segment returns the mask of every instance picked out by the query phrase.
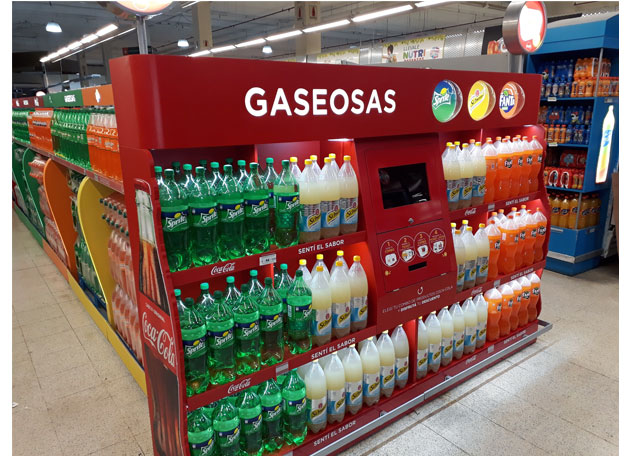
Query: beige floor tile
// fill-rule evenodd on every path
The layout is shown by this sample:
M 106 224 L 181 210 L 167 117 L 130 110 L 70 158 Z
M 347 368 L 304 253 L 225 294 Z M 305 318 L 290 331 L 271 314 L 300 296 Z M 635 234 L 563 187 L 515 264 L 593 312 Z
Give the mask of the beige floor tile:
M 106 387 L 118 408 L 126 407 L 129 404 L 143 400 L 147 401 L 147 398 L 136 382 L 129 376 L 125 376 L 108 380 L 104 382 Z
M 16 305 L 16 311 L 19 312 L 37 309 L 57 302 L 55 298 L 47 288 L 40 291 L 35 294 L 25 298 L 26 297 L 16 296 L 16 287 L 14 284 L 13 289 L 13 300 Z
M 417 424 L 416 418 L 410 414 L 384 427 L 379 431 L 356 445 L 343 452 L 343 456 L 359 456 L 375 450 L 379 446 L 384 445 L 398 437 L 399 434 L 406 431 L 409 427 L 418 425 Z
M 31 353 L 45 354 L 80 345 L 80 342 L 76 336 L 75 332 L 70 329 L 53 335 L 45 336 L 27 342 L 27 347 Z
M 26 343 L 22 341 L 18 340 L 12 344 L 12 359 L 15 361 L 19 361 L 24 360 L 29 358 L 29 352 Z
M 91 364 L 85 364 L 63 372 L 44 377 L 39 378 L 45 399 L 49 404 L 59 399 L 97 386 L 102 385 L 102 381 Z
M 90 454 L 90 456 L 145 456 L 142 450 L 139 445 L 134 438 L 122 441 L 115 444 L 104 448 Z
M 39 339 L 71 330 L 71 327 L 63 314 L 62 316 L 49 319 L 34 323 L 23 324 L 22 327 L 23 335 L 27 343 L 39 341 Z
M 28 325 L 44 321 L 50 319 L 64 316 L 64 315 L 59 305 L 55 303 L 52 303 L 41 307 L 29 310 L 16 312 L 16 315 L 21 325 Z
M 91 325 L 95 325 L 95 323 L 91 317 L 84 308 L 82 308 L 72 312 L 66 312 L 64 313 L 70 326 L 74 329 L 84 326 Z
M 44 354 L 37 352 L 32 355 L 32 360 L 36 373 L 39 378 L 46 378 L 59 373 L 63 372 L 85 365 L 90 365 L 90 361 L 83 347 L 80 344 L 54 352 Z
M 27 256 L 17 257 L 14 256 L 13 260 L 12 269 L 14 271 L 20 271 L 25 269 L 34 268 L 35 264 L 31 258 Z
M 402 435 L 402 437 L 376 449 L 369 454 L 373 455 L 388 456 L 411 455 L 448 456 L 464 456 L 469 454 L 463 450 L 425 426 L 420 423 Z
M 142 450 L 145 456 L 154 456 L 153 446 L 150 428 L 139 434 L 135 434 L 135 439 L 138 444 Z
M 150 428 L 150 419 L 147 398 L 142 399 L 128 404 L 124 404 L 119 407 L 119 413 L 133 434 L 142 433 L 145 429 Z
M 63 456 L 62 448 L 58 440 L 51 421 L 46 410 L 26 409 L 22 409 L 14 408 L 12 414 L 12 432 L 13 456 L 31 456 L 36 455 Z

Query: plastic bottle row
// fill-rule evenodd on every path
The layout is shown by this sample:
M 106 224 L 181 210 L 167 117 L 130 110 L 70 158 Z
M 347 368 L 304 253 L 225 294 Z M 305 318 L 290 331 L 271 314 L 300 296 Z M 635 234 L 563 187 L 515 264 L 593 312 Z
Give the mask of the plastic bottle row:
M 446 181 L 449 210 L 452 211 L 521 195 L 538 190 L 538 177 L 542 164 L 542 147 L 534 135 L 530 142 L 525 135 L 522 139 L 518 134 L 512 142 L 510 137 L 497 137 L 495 144 L 491 138 L 487 138 L 485 144 L 470 139 L 470 144 L 448 143 L 442 155 L 444 175 Z
M 366 274 L 357 255 L 349 269 L 339 255 L 329 276 L 322 258 L 318 259 L 313 276 L 307 271 L 304 259 L 292 281 L 286 264 L 282 264 L 274 279 L 266 277 L 262 286 L 255 270 L 250 271 L 250 281 L 237 290 L 234 277 L 226 277 L 227 287 L 224 293 L 218 290 L 211 295 L 208 283 L 200 284 L 201 293 L 195 302 L 192 298 L 181 299 L 181 290 L 175 290 L 180 316 L 188 396 L 205 391 L 209 384 L 223 384 L 234 380 L 238 376 L 258 371 L 261 365 L 272 365 L 283 361 L 285 342 L 291 354 L 300 354 L 367 326 L 367 298 L 368 288 Z
M 461 228 L 456 230 L 456 223 L 451 223 L 457 267 L 456 288 L 458 292 L 495 279 L 498 275 L 511 273 L 516 269 L 541 261 L 544 256 L 543 248 L 546 236 L 547 226 L 547 219 L 539 208 L 534 212 L 527 209 L 526 205 L 522 205 L 520 211 L 514 206 L 508 216 L 504 216 L 504 210 L 492 213 L 487 225 L 479 224 L 475 234 L 467 220 L 463 220 Z
M 567 144 L 588 144 L 590 137 L 590 127 L 582 125 L 567 125 L 563 124 L 553 125 L 544 124 L 543 127 L 545 131 L 545 135 L 548 143 Z
M 105 108 L 99 107 L 90 111 L 89 120 L 86 129 L 88 154 L 90 163 L 92 169 L 104 175 L 122 181 L 122 173 L 116 116 L 113 108 Z
M 204 159 L 195 170 L 195 178 L 190 164 L 183 165 L 183 169 L 176 177 L 176 169 L 180 169 L 179 162 L 174 162 L 175 169 L 165 169 L 163 178 L 161 167 L 155 167 L 160 199 L 165 246 L 171 271 L 184 270 L 192 265 L 199 266 L 268 251 L 273 243 L 281 248 L 357 231 L 358 197 L 357 179 L 347 154 L 340 169 L 333 157 L 327 157 L 322 170 L 313 159 L 305 159 L 305 169 L 300 173 L 296 158 L 282 161 L 282 171 L 278 176 L 273 167 L 273 159 L 266 158 L 267 168 L 263 174 L 258 164 L 253 161 L 247 174 L 245 160 L 239 160 L 237 173 L 233 175 L 233 168 L 231 164 L 224 165 L 224 175 L 220 175 L 218 162 L 212 162 L 209 176 Z
M 581 201 L 578 194 L 563 194 L 558 193 L 549 195 L 549 202 L 551 206 L 551 214 L 550 221 L 551 225 L 563 228 L 580 229 L 598 225 L 600 212 L 601 201 L 597 193 L 583 195 Z
M 143 362 L 141 333 L 137 306 L 135 302 L 135 298 L 133 299 L 117 284 L 112 295 L 112 308 L 114 325 L 116 330 L 122 337 L 134 353 L 139 362 Z
M 618 77 L 610 77 L 611 69 L 611 61 L 603 57 L 601 66 L 598 57 L 576 59 L 574 64 L 574 59 L 548 62 L 542 66 L 543 83 L 541 89 L 541 97 L 555 96 L 560 97 L 589 97 L 594 96 L 594 92 L 598 78 L 598 69 L 600 66 L 600 86 L 604 81 L 608 81 L 606 94 L 598 89 L 598 96 L 618 96 Z
M 290 445 L 300 445 L 306 437 L 309 418 L 308 408 L 307 387 L 295 368 L 294 369 L 276 380 L 270 379 L 265 382 L 191 412 L 187 415 L 188 437 L 191 456 L 218 455 L 260 455 L 264 452 L 270 453 L 278 451 L 286 443 Z
M 583 126 L 590 125 L 592 120 L 592 107 L 590 106 L 585 107 L 576 105 L 574 106 L 559 106 L 555 104 L 550 105 L 541 105 L 539 111 L 539 116 L 538 120 L 540 124 L 557 125 L 559 124 Z

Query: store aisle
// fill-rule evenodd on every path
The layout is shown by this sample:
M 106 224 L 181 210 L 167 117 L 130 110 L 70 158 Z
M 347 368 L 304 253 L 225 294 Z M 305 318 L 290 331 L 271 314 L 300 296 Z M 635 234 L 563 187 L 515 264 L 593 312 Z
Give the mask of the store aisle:
M 618 453 L 618 265 L 611 265 L 571 278 L 546 271 L 542 280 L 543 318 L 554 323 L 554 328 L 535 344 L 424 406 L 342 454 L 349 455 L 452 455 L 518 454 L 605 455 Z M 15 456 L 39 454 L 73 456 L 96 455 L 132 456 L 152 454 L 146 398 L 59 273 L 19 219 L 13 213 L 13 450 Z

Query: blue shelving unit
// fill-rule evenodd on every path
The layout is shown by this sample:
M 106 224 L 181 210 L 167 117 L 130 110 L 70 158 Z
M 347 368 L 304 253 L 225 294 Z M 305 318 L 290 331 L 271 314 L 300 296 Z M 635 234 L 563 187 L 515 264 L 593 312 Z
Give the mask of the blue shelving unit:
M 608 211 L 611 194 L 611 174 L 618 162 L 618 144 L 619 114 L 618 97 L 543 97 L 540 102 L 546 105 L 570 106 L 575 105 L 592 107 L 591 131 L 588 144 L 548 144 L 547 157 L 551 158 L 564 148 L 575 148 L 576 152 L 585 151 L 587 155 L 583 188 L 578 190 L 547 187 L 550 191 L 561 191 L 578 193 L 580 204 L 585 193 L 597 193 L 601 201 L 599 225 L 578 230 L 552 226 L 550 232 L 549 251 L 546 268 L 563 274 L 574 275 L 595 267 L 599 265 L 603 249 L 603 238 L 610 225 L 610 215 Z M 604 20 L 548 29 L 543 46 L 534 54 L 528 55 L 526 71 L 530 73 L 540 73 L 543 65 L 553 61 L 592 57 L 606 58 L 612 61 L 610 76 L 619 76 L 619 15 Z M 606 181 L 601 184 L 595 184 L 595 177 L 602 136 L 603 121 L 611 105 L 616 121 L 612 139 L 611 156 Z M 596 86 L 593 93 L 597 93 Z

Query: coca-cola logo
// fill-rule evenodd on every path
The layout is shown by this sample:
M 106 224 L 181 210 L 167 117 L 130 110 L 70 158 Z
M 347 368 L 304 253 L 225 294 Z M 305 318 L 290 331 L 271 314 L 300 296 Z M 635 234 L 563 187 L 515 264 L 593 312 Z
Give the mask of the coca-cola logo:
M 470 215 L 472 215 L 476 213 L 477 208 L 474 207 L 474 208 L 467 209 L 464 214 L 465 216 Z
M 227 273 L 231 272 L 235 270 L 235 262 L 230 262 L 220 266 L 217 265 L 212 267 L 210 275 L 215 275 Z
M 151 323 L 147 319 L 147 313 L 144 311 L 142 320 L 143 332 L 145 338 L 149 341 L 151 346 L 155 347 L 158 353 L 173 367 L 175 367 L 176 359 L 174 343 L 173 337 L 164 329 L 159 330 Z
M 251 383 L 251 378 L 246 378 L 241 381 L 241 382 L 230 385 L 228 389 L 228 394 L 230 395 L 249 387 Z

